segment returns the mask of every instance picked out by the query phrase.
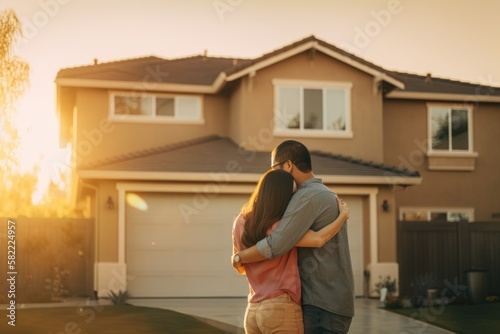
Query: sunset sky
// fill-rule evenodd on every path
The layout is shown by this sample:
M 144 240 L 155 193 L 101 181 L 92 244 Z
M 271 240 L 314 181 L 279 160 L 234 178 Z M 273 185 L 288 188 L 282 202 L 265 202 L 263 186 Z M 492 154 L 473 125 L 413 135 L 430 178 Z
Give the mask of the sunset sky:
M 95 57 L 101 62 L 152 55 L 167 58 L 183 57 L 203 53 L 206 49 L 211 56 L 255 57 L 311 35 L 342 48 L 387 69 L 438 76 L 500 87 L 500 45 L 498 41 L 500 1 L 492 0 L 262 0 L 0 0 L 0 9 L 13 8 L 24 26 L 24 37 L 16 47 L 16 54 L 31 65 L 31 84 L 18 106 L 20 130 L 24 142 L 19 156 L 25 167 L 42 164 L 42 187 L 61 165 L 67 165 L 67 152 L 58 148 L 58 128 L 55 105 L 55 91 L 54 80 L 58 69 L 91 64 Z

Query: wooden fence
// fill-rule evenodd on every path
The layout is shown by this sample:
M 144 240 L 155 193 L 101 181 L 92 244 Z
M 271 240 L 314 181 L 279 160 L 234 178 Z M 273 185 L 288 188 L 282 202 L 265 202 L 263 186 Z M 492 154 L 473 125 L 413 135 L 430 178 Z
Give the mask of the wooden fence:
M 424 275 L 431 275 L 435 277 L 437 282 L 436 288 L 441 289 L 452 286 L 458 286 L 463 287 L 467 285 L 466 272 L 470 270 L 486 270 L 489 278 L 488 294 L 500 294 L 500 223 L 490 222 L 476 222 L 472 223 L 464 222 L 426 222 L 402 221 L 397 223 L 397 251 L 399 267 L 399 281 L 400 293 L 411 296 L 411 285 L 417 277 Z
M 0 218 L 0 303 L 5 302 L 9 289 L 7 278 L 15 275 L 16 298 L 18 302 L 31 302 L 56 300 L 68 297 L 88 297 L 93 296 L 94 254 L 94 221 L 90 219 L 82 219 L 20 218 L 14 219 Z M 12 262 L 8 262 L 14 259 L 15 263 L 11 268 Z M 15 246 L 15 257 L 13 251 Z M 16 273 L 11 275 L 10 271 Z

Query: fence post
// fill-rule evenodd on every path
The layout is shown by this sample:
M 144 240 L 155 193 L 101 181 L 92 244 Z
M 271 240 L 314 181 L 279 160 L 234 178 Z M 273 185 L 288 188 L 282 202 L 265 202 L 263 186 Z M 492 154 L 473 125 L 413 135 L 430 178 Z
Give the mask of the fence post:
M 410 282 L 407 282 L 407 273 L 405 266 L 405 262 L 402 256 L 404 254 L 403 243 L 403 237 L 404 239 L 402 221 L 397 220 L 396 225 L 397 229 L 396 240 L 397 257 L 396 261 L 398 262 L 398 267 L 399 273 L 398 271 L 399 283 L 398 281 L 399 287 L 399 293 L 402 294 L 402 292 L 406 290 L 405 286 L 409 286 Z
M 466 221 L 458 221 L 457 224 L 457 229 L 458 265 L 458 270 L 459 284 L 466 285 L 465 271 L 470 269 L 470 238 L 469 223 Z

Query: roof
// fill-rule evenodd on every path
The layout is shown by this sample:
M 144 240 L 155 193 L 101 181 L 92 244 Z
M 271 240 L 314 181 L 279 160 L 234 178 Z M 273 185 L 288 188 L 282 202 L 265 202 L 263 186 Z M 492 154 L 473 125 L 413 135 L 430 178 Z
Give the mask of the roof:
M 235 181 L 256 181 L 259 176 L 270 168 L 270 152 L 244 150 L 227 138 L 216 136 L 209 136 L 136 152 L 107 159 L 79 169 L 79 175 L 83 178 L 162 180 L 171 178 L 177 180 L 182 173 L 186 180 L 198 180 L 192 175 L 213 175 L 217 173 L 228 173 L 236 176 L 231 179 Z M 353 183 L 376 183 L 391 184 L 395 183 L 414 184 L 420 183 L 421 178 L 417 172 L 344 156 L 319 152 L 311 152 L 312 162 L 315 174 L 319 176 L 334 177 L 336 182 Z
M 426 76 L 422 75 L 398 72 L 392 72 L 392 75 L 405 84 L 404 90 L 397 88 L 387 94 L 386 97 L 391 98 L 405 98 L 426 99 L 449 100 L 458 99 L 464 101 L 469 101 L 474 102 L 478 101 L 485 102 L 500 102 L 500 87 L 495 87 L 478 84 L 469 83 L 460 81 L 434 77 L 429 72 Z
M 390 71 L 313 36 L 310 36 L 253 59 L 222 57 L 213 57 L 202 55 L 173 59 L 166 59 L 154 56 L 109 62 L 71 68 L 61 69 L 56 76 L 56 83 L 61 86 L 80 87 L 92 87 L 113 89 L 156 90 L 169 90 L 173 92 L 216 93 L 228 82 L 235 80 L 299 53 L 309 50 L 318 51 L 372 75 L 383 83 L 382 88 L 387 98 L 451 100 L 469 100 L 485 102 L 500 102 L 500 88 L 407 73 Z
M 110 62 L 78 67 L 62 69 L 57 74 L 58 79 L 70 78 L 112 81 L 147 82 L 152 83 L 156 82 L 195 85 L 211 85 L 221 73 L 232 67 L 236 64 L 249 62 L 249 60 L 234 58 L 209 57 L 201 55 L 189 57 L 169 60 L 153 56 L 133 59 Z
M 254 59 L 214 57 L 203 55 L 174 59 L 166 59 L 154 56 L 62 69 L 57 73 L 56 83 L 61 86 L 97 87 L 104 88 L 168 89 L 172 90 L 181 89 L 177 85 L 190 85 L 194 93 L 203 88 L 202 92 L 217 92 L 226 83 L 237 79 L 302 52 L 313 49 L 326 54 L 372 75 L 378 79 L 387 81 L 393 86 L 403 88 L 402 84 L 391 76 L 390 72 L 361 58 L 347 52 L 335 46 L 318 39 L 314 35 L 303 39 Z M 126 85 L 133 82 L 134 86 Z M 213 88 L 208 90 L 207 86 Z

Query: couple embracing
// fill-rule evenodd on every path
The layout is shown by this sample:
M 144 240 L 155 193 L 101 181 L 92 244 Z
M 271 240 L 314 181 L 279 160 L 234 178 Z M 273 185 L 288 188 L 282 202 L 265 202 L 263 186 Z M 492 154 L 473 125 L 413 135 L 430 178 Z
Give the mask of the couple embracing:
M 309 150 L 301 143 L 288 139 L 273 149 L 271 169 L 262 176 L 254 192 L 235 220 L 233 226 L 233 265 L 238 272 L 247 275 L 250 289 L 244 323 L 246 333 L 305 333 L 309 334 L 324 333 L 347 333 L 354 313 L 354 290 L 353 275 L 349 251 L 346 221 L 349 216 L 349 210 L 346 203 L 342 201 L 313 174 Z

